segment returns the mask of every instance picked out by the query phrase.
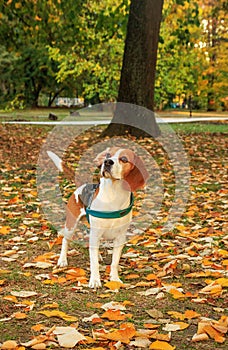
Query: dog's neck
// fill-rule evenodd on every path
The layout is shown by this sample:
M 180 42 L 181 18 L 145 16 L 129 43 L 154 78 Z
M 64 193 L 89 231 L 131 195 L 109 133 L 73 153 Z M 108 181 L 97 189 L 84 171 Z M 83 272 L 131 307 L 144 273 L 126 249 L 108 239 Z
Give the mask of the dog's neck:
M 104 211 L 111 211 L 123 209 L 129 206 L 130 202 L 130 192 L 125 190 L 124 191 L 122 180 L 113 180 L 109 178 L 104 178 L 103 176 L 100 180 L 100 182 L 99 191 L 96 197 L 93 201 L 91 205 L 91 209 L 94 209 Z

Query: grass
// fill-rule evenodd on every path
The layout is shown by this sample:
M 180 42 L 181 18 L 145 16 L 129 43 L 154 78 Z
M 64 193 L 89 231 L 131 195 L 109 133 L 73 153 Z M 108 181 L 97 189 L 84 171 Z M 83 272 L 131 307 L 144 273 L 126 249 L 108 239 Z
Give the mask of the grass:
M 199 122 L 179 123 L 174 123 L 170 124 L 171 127 L 175 132 L 180 133 L 190 134 L 195 133 L 228 133 L 228 121 L 227 123 L 223 122 L 216 122 L 210 121 L 208 122 Z

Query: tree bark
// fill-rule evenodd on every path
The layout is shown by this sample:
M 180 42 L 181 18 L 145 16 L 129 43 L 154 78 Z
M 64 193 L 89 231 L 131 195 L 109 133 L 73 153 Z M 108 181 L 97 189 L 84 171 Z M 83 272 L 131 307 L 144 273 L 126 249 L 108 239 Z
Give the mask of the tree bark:
M 160 24 L 162 15 L 163 0 L 132 0 L 131 2 L 128 22 L 123 61 L 120 83 L 117 102 L 122 102 L 128 104 L 133 104 L 139 106 L 145 107 L 140 114 L 136 113 L 129 115 L 126 113 L 119 112 L 118 104 L 111 123 L 105 131 L 105 135 L 121 135 L 127 132 L 136 136 L 144 136 L 148 134 L 155 137 L 159 135 L 159 129 L 156 123 L 153 112 L 154 108 L 154 92 L 157 54 Z M 145 109 L 149 109 L 152 113 L 147 113 Z M 133 111 L 135 108 L 129 108 Z

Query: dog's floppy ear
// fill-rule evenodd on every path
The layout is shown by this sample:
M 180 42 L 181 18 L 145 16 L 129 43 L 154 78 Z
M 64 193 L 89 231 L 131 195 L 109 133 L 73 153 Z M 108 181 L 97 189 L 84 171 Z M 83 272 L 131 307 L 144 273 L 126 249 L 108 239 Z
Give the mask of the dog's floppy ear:
M 95 164 L 99 167 L 102 165 L 106 157 L 107 152 L 108 154 L 109 148 L 106 148 L 106 149 L 97 155 L 94 159 Z
M 138 189 L 143 188 L 145 184 L 149 177 L 149 173 L 147 171 L 143 162 L 139 156 L 135 155 L 134 158 L 134 162 L 132 170 L 128 173 L 124 179 L 126 182 L 124 187 L 132 192 L 136 191 Z

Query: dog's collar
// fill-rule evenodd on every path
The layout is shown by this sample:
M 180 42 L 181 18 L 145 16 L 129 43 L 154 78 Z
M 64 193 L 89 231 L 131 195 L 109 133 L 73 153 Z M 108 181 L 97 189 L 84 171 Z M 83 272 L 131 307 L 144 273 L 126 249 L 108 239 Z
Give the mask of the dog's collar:
M 130 204 L 127 208 L 115 211 L 97 211 L 89 208 L 91 207 L 89 206 L 85 209 L 86 211 L 86 215 L 88 222 L 89 220 L 89 215 L 93 216 L 98 218 L 109 219 L 121 218 L 127 215 L 132 209 L 134 202 L 134 198 L 133 193 L 131 193 Z

